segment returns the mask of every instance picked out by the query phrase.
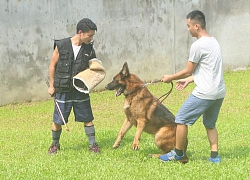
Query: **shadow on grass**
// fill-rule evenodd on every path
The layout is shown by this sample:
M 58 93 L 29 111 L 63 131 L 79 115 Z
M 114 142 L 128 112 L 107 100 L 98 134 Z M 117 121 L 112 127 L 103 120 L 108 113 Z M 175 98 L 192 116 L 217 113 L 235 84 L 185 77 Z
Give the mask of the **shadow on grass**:
M 250 147 L 246 145 L 238 145 L 231 148 L 231 146 L 230 144 L 230 148 L 221 150 L 220 149 L 219 154 L 222 160 L 222 163 L 225 160 L 229 160 L 242 159 L 246 159 L 246 157 L 249 157 Z M 207 160 L 209 158 L 210 154 L 203 154 L 205 153 L 200 154 L 197 152 L 191 150 L 190 152 L 188 149 L 187 153 L 188 157 L 193 160 Z M 209 151 L 210 150 L 206 151 L 209 152 Z
M 247 157 L 249 157 L 250 147 L 246 145 L 237 145 L 230 149 L 226 149 L 224 150 L 220 153 L 221 157 L 225 159 L 236 159 L 240 158 L 245 159 Z
M 96 138 L 97 142 L 100 147 L 102 151 L 105 150 L 113 150 L 113 144 L 115 143 L 117 136 L 117 132 L 115 131 L 99 131 L 97 134 Z M 86 135 L 83 140 L 81 139 L 74 139 L 70 138 L 67 140 L 64 141 L 66 142 L 61 143 L 61 149 L 66 151 L 71 150 L 76 151 L 80 151 L 88 148 L 88 141 Z M 132 135 L 126 134 L 121 143 L 119 147 L 119 149 L 124 148 L 131 150 L 132 149 L 127 146 L 131 147 L 133 142 L 134 137 Z

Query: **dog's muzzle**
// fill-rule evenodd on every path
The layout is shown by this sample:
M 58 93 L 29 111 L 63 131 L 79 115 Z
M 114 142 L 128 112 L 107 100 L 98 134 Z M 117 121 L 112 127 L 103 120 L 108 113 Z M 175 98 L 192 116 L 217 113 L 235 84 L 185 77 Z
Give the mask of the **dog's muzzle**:
M 112 84 L 112 82 L 108 84 L 104 87 L 108 90 L 116 90 L 115 97 L 116 95 L 116 97 L 121 95 L 124 91 L 126 87 L 125 85 L 115 86 Z

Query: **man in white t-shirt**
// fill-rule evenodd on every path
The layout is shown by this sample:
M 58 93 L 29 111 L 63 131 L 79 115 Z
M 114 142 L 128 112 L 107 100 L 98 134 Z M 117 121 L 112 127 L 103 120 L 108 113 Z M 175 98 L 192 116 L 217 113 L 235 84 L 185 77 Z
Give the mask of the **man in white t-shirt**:
M 189 83 L 194 82 L 196 86 L 192 93 L 184 103 L 177 114 L 175 121 L 177 123 L 176 136 L 176 148 L 170 152 L 159 157 L 163 162 L 172 161 L 178 161 L 182 162 L 184 155 L 184 151 L 187 147 L 188 141 L 187 142 L 188 126 L 192 126 L 201 115 L 203 118 L 203 123 L 206 129 L 208 138 L 210 144 L 211 156 L 207 159 L 213 163 L 220 163 L 221 161 L 220 157 L 218 154 L 218 133 L 216 127 L 216 123 L 221 106 L 225 96 L 226 90 L 223 75 L 222 60 L 220 47 L 216 39 L 208 34 L 206 30 L 206 25 L 205 16 L 200 10 L 196 10 L 189 13 L 186 18 L 188 29 L 192 37 L 196 37 L 198 40 L 194 42 L 191 46 L 188 63 L 187 62 L 186 68 L 175 74 L 171 75 L 163 75 L 162 82 L 168 83 L 174 80 L 178 80 L 176 88 L 180 90 L 184 89 Z

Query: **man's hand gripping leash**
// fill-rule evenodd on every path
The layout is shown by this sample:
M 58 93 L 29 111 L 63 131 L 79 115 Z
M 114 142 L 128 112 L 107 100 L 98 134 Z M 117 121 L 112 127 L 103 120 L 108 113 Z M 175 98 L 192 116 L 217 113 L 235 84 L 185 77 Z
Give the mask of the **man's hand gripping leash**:
M 60 118 L 63 122 L 66 128 L 66 132 L 67 130 L 69 133 L 70 130 L 66 123 L 62 113 L 58 104 L 55 98 L 54 99 L 53 97 L 56 108 L 58 114 Z M 46 81 L 47 86 L 49 87 L 50 86 L 48 81 Z

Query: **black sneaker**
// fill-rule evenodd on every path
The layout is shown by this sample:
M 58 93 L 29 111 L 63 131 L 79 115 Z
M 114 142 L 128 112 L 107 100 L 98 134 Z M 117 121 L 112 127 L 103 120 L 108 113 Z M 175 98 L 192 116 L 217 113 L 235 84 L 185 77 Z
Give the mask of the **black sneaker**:
M 98 145 L 96 144 L 98 143 L 93 143 L 95 144 L 89 145 L 89 151 L 96 153 L 100 153 L 100 149 Z
M 48 152 L 50 155 L 58 153 L 57 152 L 57 150 L 60 150 L 60 144 L 59 143 L 53 144 L 55 143 L 52 143 L 48 150 Z

